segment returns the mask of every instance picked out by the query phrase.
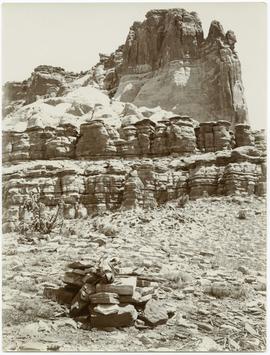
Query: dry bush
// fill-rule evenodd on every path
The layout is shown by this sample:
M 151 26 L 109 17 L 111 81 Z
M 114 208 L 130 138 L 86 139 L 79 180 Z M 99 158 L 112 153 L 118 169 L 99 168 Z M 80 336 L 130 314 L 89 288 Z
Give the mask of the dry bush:
M 64 203 L 60 200 L 56 207 L 56 211 L 50 213 L 46 213 L 46 208 L 42 201 L 41 195 L 38 191 L 37 193 L 31 193 L 30 197 L 25 200 L 23 206 L 20 206 L 20 221 L 19 230 L 21 234 L 26 235 L 29 233 L 38 232 L 42 234 L 48 234 L 52 232 L 56 227 L 61 227 L 63 223 L 63 211 Z
M 247 218 L 247 211 L 243 209 L 241 209 L 238 213 L 237 217 L 239 217 L 237 218 L 243 220 Z
M 178 200 L 177 207 L 182 208 L 186 207 L 185 206 L 189 201 L 189 196 L 188 194 L 184 194 L 180 196 Z

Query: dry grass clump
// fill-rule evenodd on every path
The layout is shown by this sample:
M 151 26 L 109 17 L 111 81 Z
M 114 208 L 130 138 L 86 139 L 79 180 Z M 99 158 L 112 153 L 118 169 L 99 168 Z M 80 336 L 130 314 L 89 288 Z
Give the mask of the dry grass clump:
M 238 213 L 237 218 L 242 220 L 247 219 L 247 211 L 245 209 L 241 209 Z
M 162 273 L 161 274 L 162 278 L 163 278 L 169 281 L 170 286 L 175 289 L 180 289 L 185 287 L 186 285 L 191 283 L 192 280 L 191 275 L 183 271 L 176 270 L 176 271 L 169 270 Z
M 27 322 L 35 322 L 39 319 L 54 319 L 57 313 L 64 312 L 60 305 L 49 302 L 44 302 L 40 299 L 28 298 L 30 299 L 23 299 L 13 306 L 3 309 L 2 314 L 2 321 L 5 326 L 9 325 L 13 325 L 20 324 Z
M 248 290 L 247 289 L 244 285 L 240 285 L 238 286 L 223 282 L 213 282 L 210 286 L 205 289 L 205 293 L 209 293 L 208 294 L 217 298 L 222 298 L 229 297 L 235 299 L 246 298 Z

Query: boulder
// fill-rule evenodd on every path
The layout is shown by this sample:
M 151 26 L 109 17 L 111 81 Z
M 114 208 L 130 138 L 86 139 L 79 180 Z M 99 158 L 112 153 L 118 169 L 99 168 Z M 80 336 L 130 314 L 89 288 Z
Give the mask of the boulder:
M 155 326 L 166 323 L 168 319 L 168 315 L 166 310 L 164 306 L 159 302 L 152 299 L 146 303 L 146 305 L 143 314 L 143 319 L 144 321 L 152 326 Z

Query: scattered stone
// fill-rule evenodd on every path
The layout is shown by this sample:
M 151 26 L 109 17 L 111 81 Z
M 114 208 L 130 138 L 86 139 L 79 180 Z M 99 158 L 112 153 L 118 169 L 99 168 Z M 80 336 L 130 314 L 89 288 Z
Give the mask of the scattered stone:
M 164 308 L 161 303 L 152 299 L 147 302 L 143 313 L 143 320 L 153 326 L 164 324 L 166 323 L 168 319 L 168 315 L 166 310 Z
M 160 279 L 159 277 L 142 275 L 138 287 L 137 276 L 125 276 L 116 274 L 124 268 L 114 267 L 120 262 L 115 258 L 106 258 L 99 260 L 96 267 L 82 264 L 81 262 L 70 263 L 69 265 L 74 267 L 71 272 L 66 272 L 64 280 L 67 284 L 64 288 L 56 289 L 45 287 L 44 292 L 44 296 L 54 301 L 63 303 L 63 295 L 61 299 L 56 295 L 64 293 L 64 297 L 68 291 L 70 306 L 70 311 L 69 315 L 77 321 L 83 329 L 89 329 L 92 327 L 103 328 L 131 326 L 138 317 L 137 309 L 134 306 L 138 307 L 143 319 L 148 324 L 137 322 L 137 327 L 142 328 L 148 325 L 154 326 L 165 323 L 168 319 L 168 314 L 166 311 L 165 306 L 152 299 L 158 283 L 152 281 Z M 175 312 L 171 312 L 171 317 L 174 313 Z
M 80 296 L 81 300 L 88 302 L 91 300 L 91 296 L 96 293 L 96 289 L 95 285 L 89 283 L 85 283 L 80 290 Z M 89 279 L 86 280 L 89 281 Z
M 41 342 L 28 342 L 20 346 L 19 350 L 23 352 L 46 352 L 47 350 L 47 345 Z
M 115 304 L 102 304 L 95 306 L 93 310 L 95 313 L 99 313 L 103 315 L 107 315 L 114 314 L 118 313 L 119 309 L 119 306 Z
M 200 344 L 196 347 L 195 351 L 198 352 L 213 352 L 222 351 L 222 349 L 214 340 L 209 337 L 202 337 L 201 340 Z
M 73 302 L 72 301 L 76 294 L 76 289 L 74 292 L 74 289 L 62 288 L 55 289 L 53 288 L 45 287 L 43 292 L 43 296 L 56 302 L 60 304 L 65 304 L 69 305 Z
M 200 251 L 200 253 L 199 254 L 203 256 L 207 256 L 211 257 L 215 255 L 213 252 L 207 251 Z
M 73 299 L 70 308 L 70 316 L 72 317 L 76 317 L 80 315 L 85 313 L 87 311 L 87 307 L 88 303 L 82 299 L 80 291 L 79 291 Z
M 247 275 L 249 272 L 248 268 L 247 268 L 243 266 L 239 266 L 238 269 L 238 271 L 242 272 L 242 274 Z
M 203 323 L 197 323 L 198 328 L 201 329 L 212 332 L 213 330 L 213 326 L 209 325 L 211 324 Z
M 77 329 L 77 325 L 76 321 L 70 318 L 66 318 L 64 319 L 60 319 L 55 323 L 57 327 L 61 327 L 66 326 L 72 327 L 73 329 Z
M 74 269 L 73 271 L 65 273 L 63 281 L 66 283 L 74 286 L 80 288 L 83 286 L 83 278 L 85 275 L 85 271 L 80 269 Z
M 122 307 L 116 306 L 115 305 L 115 309 L 117 307 L 117 311 L 108 315 L 98 314 L 92 313 L 91 316 L 91 324 L 92 326 L 97 328 L 112 327 L 125 327 L 130 326 L 133 324 L 137 317 L 137 312 L 133 305 L 129 305 Z
M 246 283 L 251 283 L 256 282 L 256 278 L 253 276 L 246 276 L 248 277 L 244 277 L 246 278 L 244 279 Z
M 257 332 L 255 330 L 250 324 L 246 323 L 245 326 L 245 330 L 250 334 L 254 336 L 257 336 Z
M 145 323 L 144 321 L 140 319 L 136 319 L 135 323 L 135 327 L 138 329 L 145 329 L 149 328 Z
M 195 289 L 192 287 L 186 287 L 182 289 L 182 291 L 185 295 L 186 294 L 194 293 Z

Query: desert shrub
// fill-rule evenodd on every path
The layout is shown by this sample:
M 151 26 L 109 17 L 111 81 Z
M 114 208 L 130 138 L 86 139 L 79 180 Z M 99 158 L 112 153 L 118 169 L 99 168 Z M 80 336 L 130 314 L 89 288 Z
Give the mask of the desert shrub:
M 244 285 L 235 286 L 228 283 L 219 282 L 215 282 L 210 286 L 205 289 L 205 293 L 207 293 L 217 298 L 222 298 L 229 297 L 235 299 L 245 298 L 247 296 L 248 290 Z
M 24 235 L 30 232 L 38 232 L 44 234 L 49 234 L 53 229 L 57 227 L 61 227 L 63 223 L 63 208 L 64 204 L 61 199 L 56 207 L 56 211 L 50 213 L 46 213 L 46 206 L 42 202 L 40 192 L 37 193 L 31 193 L 30 197 L 25 200 L 23 206 L 20 207 L 20 220 L 19 229 L 20 233 Z
M 184 208 L 185 206 L 189 201 L 189 196 L 188 194 L 184 194 L 182 195 L 181 195 L 178 201 L 178 202 L 177 206 L 181 208 Z
M 237 218 L 242 220 L 247 218 L 247 214 L 246 210 L 242 209 L 238 212 Z

